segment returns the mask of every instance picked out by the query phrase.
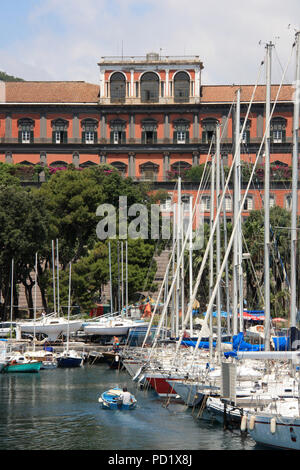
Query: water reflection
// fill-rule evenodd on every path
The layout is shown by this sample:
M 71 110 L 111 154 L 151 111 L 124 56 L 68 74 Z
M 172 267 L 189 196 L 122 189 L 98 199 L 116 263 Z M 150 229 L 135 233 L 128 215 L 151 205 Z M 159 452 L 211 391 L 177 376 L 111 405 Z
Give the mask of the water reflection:
M 138 390 L 126 373 L 108 369 L 106 365 L 86 365 L 79 369 L 65 369 L 43 370 L 36 374 L 0 374 L 0 449 L 63 450 L 97 450 L 101 449 L 106 450 L 160 450 L 167 449 L 171 450 L 182 449 L 189 450 L 254 449 L 254 442 L 249 438 L 243 440 L 238 432 L 223 431 L 222 427 L 198 420 L 182 405 L 172 404 L 165 408 L 154 392 Z M 121 387 L 125 384 L 135 395 L 138 401 L 137 409 L 129 412 L 104 410 L 99 406 L 98 398 L 103 391 L 117 385 Z

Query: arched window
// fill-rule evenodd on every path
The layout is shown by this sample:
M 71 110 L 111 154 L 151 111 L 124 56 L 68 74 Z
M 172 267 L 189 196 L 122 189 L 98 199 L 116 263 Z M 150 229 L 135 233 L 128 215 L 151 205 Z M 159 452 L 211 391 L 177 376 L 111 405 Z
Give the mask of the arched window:
M 189 101 L 190 91 L 190 79 L 189 75 L 185 72 L 178 72 L 174 77 L 174 101 L 177 102 L 187 102 Z
M 207 118 L 202 120 L 202 142 L 208 144 L 210 143 L 216 132 L 216 125 L 220 122 L 216 119 L 212 118 Z
M 34 143 L 34 125 L 35 124 L 34 120 L 33 120 L 29 118 L 22 118 L 18 120 L 18 142 L 24 144 Z
M 68 138 L 67 133 L 69 122 L 61 118 L 57 118 L 59 119 L 54 120 L 51 122 L 52 128 L 52 142 L 56 144 L 68 143 L 67 142 Z
M 143 180 L 157 181 L 157 176 L 159 169 L 159 165 L 156 164 L 152 162 L 147 162 L 139 166 L 141 167 L 140 168 L 141 178 Z
M 274 143 L 281 143 L 285 142 L 286 138 L 286 123 L 287 123 L 286 119 L 285 119 L 281 117 L 275 117 L 271 120 L 270 129 L 271 137 L 271 141 Z
M 68 167 L 68 163 L 64 161 L 56 161 L 52 162 L 49 166 L 53 168 L 66 168 Z
M 146 72 L 141 78 L 140 83 L 140 87 L 141 101 L 144 102 L 155 102 L 159 101 L 159 79 L 156 73 L 152 72 Z
M 180 176 L 180 175 L 184 174 L 187 170 L 191 168 L 191 164 L 190 164 L 187 162 L 183 161 L 179 161 L 172 164 L 171 167 L 172 172 Z
M 98 165 L 94 162 L 91 161 L 87 161 L 79 165 L 80 168 L 89 168 L 97 166 Z
M 91 144 L 97 143 L 98 134 L 97 136 L 98 121 L 95 119 L 89 118 L 85 118 L 87 119 L 82 120 L 81 124 L 82 130 L 82 143 Z
M 123 74 L 119 72 L 114 72 L 110 79 L 110 92 L 111 102 L 117 102 L 124 101 L 126 96 L 126 82 L 125 78 Z

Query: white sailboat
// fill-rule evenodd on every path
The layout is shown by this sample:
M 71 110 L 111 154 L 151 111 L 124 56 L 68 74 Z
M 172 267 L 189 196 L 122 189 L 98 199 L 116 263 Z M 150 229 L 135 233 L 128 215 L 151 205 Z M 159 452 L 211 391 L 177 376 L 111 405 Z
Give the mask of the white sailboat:
M 69 283 L 68 306 L 68 320 L 67 339 L 67 343 L 66 348 L 61 354 L 57 356 L 57 363 L 59 368 L 81 367 L 83 364 L 83 356 L 75 350 L 69 350 L 70 326 L 70 318 L 71 296 L 71 267 L 72 265 L 70 261 L 69 266 Z
M 17 323 L 17 333 L 20 337 L 22 333 L 32 334 L 34 336 L 37 334 L 42 335 L 40 334 L 46 335 L 48 340 L 52 342 L 56 341 L 59 338 L 65 336 L 69 331 L 69 334 L 77 332 L 82 326 L 82 320 L 71 320 L 59 316 L 60 311 L 56 312 L 56 300 L 55 277 L 54 254 L 54 242 L 52 242 L 53 283 L 54 299 L 54 312 L 48 315 L 42 312 L 42 317 L 38 319 L 34 318 L 34 320 L 22 321 Z M 59 289 L 58 272 L 57 270 L 58 306 L 59 309 Z

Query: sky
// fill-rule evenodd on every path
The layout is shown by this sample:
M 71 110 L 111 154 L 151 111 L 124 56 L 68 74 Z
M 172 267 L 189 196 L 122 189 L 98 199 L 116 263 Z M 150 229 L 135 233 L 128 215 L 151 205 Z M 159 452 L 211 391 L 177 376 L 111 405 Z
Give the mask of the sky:
M 300 29 L 300 0 L 104 0 L 0 0 L 0 70 L 27 80 L 81 80 L 91 83 L 99 83 L 99 68 L 97 64 L 102 56 L 144 56 L 150 51 L 172 56 L 198 55 L 203 62 L 202 85 L 227 84 L 254 84 L 258 80 L 260 65 L 266 54 L 266 43 L 271 42 L 275 45 L 272 55 L 272 83 L 281 83 L 283 69 L 288 69 L 283 83 L 292 83 L 294 76 L 294 66 L 292 48 L 296 30 Z M 258 81 L 264 83 L 264 75 Z

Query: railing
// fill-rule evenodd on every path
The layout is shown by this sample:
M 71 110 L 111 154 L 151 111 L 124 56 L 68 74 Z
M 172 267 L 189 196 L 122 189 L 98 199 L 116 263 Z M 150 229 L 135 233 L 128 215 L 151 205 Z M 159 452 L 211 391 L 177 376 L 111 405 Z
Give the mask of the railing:
M 150 56 L 102 56 L 100 62 L 101 63 L 111 63 L 120 62 L 124 63 L 133 62 L 168 62 L 173 61 L 171 62 L 180 61 L 198 61 L 200 60 L 198 55 L 170 56 L 162 56 L 156 53 L 156 56 L 148 55 Z

